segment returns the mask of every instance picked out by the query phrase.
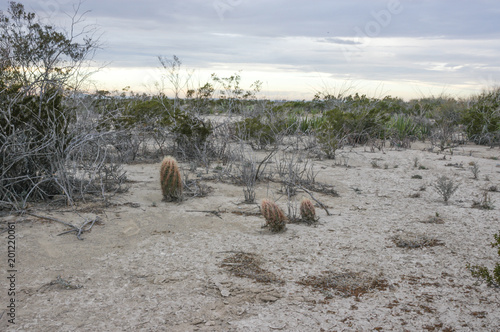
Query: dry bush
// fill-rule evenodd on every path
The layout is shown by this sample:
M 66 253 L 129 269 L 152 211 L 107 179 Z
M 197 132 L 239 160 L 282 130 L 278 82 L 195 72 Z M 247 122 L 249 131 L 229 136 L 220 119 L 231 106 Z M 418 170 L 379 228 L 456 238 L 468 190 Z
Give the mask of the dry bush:
M 207 185 L 200 182 L 199 180 L 195 179 L 189 179 L 187 175 L 183 181 L 183 196 L 190 197 L 205 197 L 214 189 Z
M 271 150 L 264 158 L 259 161 L 253 150 L 245 142 L 241 141 L 238 144 L 238 148 L 232 153 L 226 164 L 226 170 L 220 173 L 226 175 L 235 183 L 244 187 L 243 191 L 245 199 L 245 203 L 255 203 L 255 187 L 260 178 L 264 177 L 265 175 L 267 164 L 270 159 L 278 150 Z
M 1 34 L 0 50 L 4 56 L 0 62 L 0 168 L 0 208 L 25 209 L 27 201 L 50 200 L 57 196 L 65 196 L 67 203 L 71 204 L 78 199 L 85 199 L 89 196 L 102 195 L 105 201 L 110 197 L 109 190 L 115 193 L 121 190 L 125 175 L 108 147 L 112 135 L 110 130 L 99 130 L 100 119 L 89 105 L 84 105 L 85 98 L 77 92 L 82 80 L 88 75 L 81 70 L 89 65 L 99 44 L 95 26 L 83 24 L 85 14 L 78 13 L 80 8 L 77 4 L 70 26 L 65 30 L 41 23 L 35 13 L 26 12 L 22 4 L 10 1 L 10 8 L 0 16 Z
M 440 176 L 433 185 L 436 191 L 442 196 L 445 203 L 447 204 L 450 197 L 455 193 L 459 186 L 459 184 L 455 184 L 454 180 L 451 179 L 446 176 Z
M 473 201 L 472 208 L 484 209 L 485 210 L 490 210 L 494 209 L 493 203 L 492 203 L 487 191 L 486 190 L 483 194 L 481 199 Z
M 64 132 L 59 131 L 57 124 L 49 121 L 44 124 L 45 129 L 43 133 L 39 132 L 36 142 L 33 141 L 33 132 L 37 132 L 34 126 L 27 123 L 23 126 L 17 128 L 9 134 L 5 133 L 1 135 L 0 144 L 2 169 L 0 173 L 0 204 L 15 209 L 23 209 L 28 201 L 39 200 L 47 200 L 62 194 L 68 204 L 72 204 L 76 200 L 84 200 L 94 197 L 102 197 L 106 202 L 113 194 L 125 191 L 126 174 L 108 146 L 113 133 L 106 131 L 98 131 L 96 123 L 85 117 L 78 117 L 77 122 L 68 115 L 67 120 L 58 119 L 67 123 L 68 129 Z
M 478 163 L 476 162 L 471 162 L 470 164 L 470 168 L 469 168 L 473 176 L 473 179 L 477 180 L 480 172 L 480 168 Z

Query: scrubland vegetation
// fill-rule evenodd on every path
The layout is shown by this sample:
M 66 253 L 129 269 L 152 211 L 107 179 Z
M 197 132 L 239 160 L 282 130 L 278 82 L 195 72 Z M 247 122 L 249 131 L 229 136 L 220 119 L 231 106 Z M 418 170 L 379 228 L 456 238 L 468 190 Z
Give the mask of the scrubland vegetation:
M 241 186 L 241 202 L 254 205 L 264 197 L 256 197 L 255 187 L 265 181 L 277 182 L 288 207 L 285 212 L 270 200 L 263 201 L 261 211 L 271 232 L 286 232 L 286 222 L 304 222 L 311 226 L 318 221 L 314 204 L 329 215 L 328 208 L 317 194 L 337 195 L 331 184 L 318 182 L 312 165 L 316 161 L 329 159 L 337 165 L 349 165 L 338 153 L 360 146 L 372 151 L 409 149 L 417 141 L 424 142 L 429 149 L 442 152 L 451 151 L 458 146 L 471 143 L 496 148 L 500 145 L 500 87 L 466 98 L 443 96 L 424 97 L 406 101 L 393 96 L 375 98 L 357 94 L 318 92 L 311 101 L 266 100 L 259 81 L 244 90 L 240 73 L 226 78 L 213 74 L 209 81 L 195 86 L 189 79 L 183 80 L 183 68 L 179 58 L 159 58 L 163 73 L 174 95 L 167 95 L 167 91 L 152 95 L 131 92 L 83 91 L 78 79 L 99 43 L 90 27 L 84 27 L 79 35 L 68 35 L 41 24 L 19 4 L 14 4 L 1 17 L 0 110 L 0 211 L 3 215 L 27 211 L 31 204 L 66 205 L 75 207 L 88 201 L 101 201 L 107 204 L 113 196 L 126 191 L 129 183 L 123 165 L 138 163 L 160 163 L 166 155 L 174 157 L 163 161 L 158 189 L 162 191 L 166 204 L 183 204 L 182 197 L 203 197 L 211 193 L 200 181 L 218 181 Z M 454 193 L 463 189 L 454 179 L 438 176 L 433 186 L 447 204 Z M 439 241 L 429 236 L 393 238 L 400 247 L 418 248 Z M 480 266 L 470 267 L 472 275 L 485 279 L 489 285 L 499 286 L 500 271 L 498 266 L 491 272 Z M 298 191 L 309 197 L 299 206 L 295 198 Z M 477 207 L 493 208 L 486 195 Z M 477 180 L 480 170 L 477 164 L 471 166 L 472 175 Z M 416 170 L 425 168 L 416 158 L 413 165 Z M 413 175 L 414 180 L 422 179 L 422 175 Z M 374 160 L 373 168 L 382 167 Z

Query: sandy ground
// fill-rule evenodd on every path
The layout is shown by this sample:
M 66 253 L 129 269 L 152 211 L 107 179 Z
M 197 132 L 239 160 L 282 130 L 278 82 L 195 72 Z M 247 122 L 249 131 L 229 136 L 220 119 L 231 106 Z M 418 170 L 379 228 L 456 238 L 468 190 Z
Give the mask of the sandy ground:
M 181 203 L 163 203 L 158 179 L 159 164 L 126 165 L 131 188 L 127 193 L 114 197 L 115 206 L 103 209 L 98 206 L 88 206 L 78 214 L 65 207 L 49 210 L 33 207 L 32 212 L 79 225 L 86 218 L 100 217 L 103 222 L 84 234 L 82 242 L 73 234 L 57 235 L 69 228 L 64 225 L 30 216 L 5 216 L 0 221 L 4 229 L 8 221 L 16 223 L 16 311 L 15 326 L 8 323 L 7 233 L 1 235 L 0 331 L 391 331 L 500 331 L 500 291 L 477 282 L 466 268 L 468 262 L 492 268 L 499 258 L 489 244 L 500 227 L 500 192 L 488 191 L 494 210 L 472 208 L 474 201 L 480 201 L 486 189 L 500 185 L 500 150 L 471 145 L 459 147 L 445 155 L 425 150 L 429 145 L 415 144 L 412 149 L 371 152 L 365 147 L 342 151 L 343 159 L 314 161 L 319 181 L 333 185 L 340 196 L 314 195 L 329 208 L 330 215 L 318 207 L 319 222 L 311 226 L 299 223 L 288 224 L 285 233 L 273 234 L 261 227 L 265 223 L 261 216 L 250 214 L 258 211 L 257 205 L 241 204 L 243 196 L 242 188 L 228 183 L 204 182 L 214 189 L 207 197 L 188 199 Z M 317 290 L 301 281 L 323 275 L 326 271 L 338 275 L 348 272 L 359 272 L 385 281 L 385 286 L 358 296 L 345 296 L 334 289 Z M 259 282 L 230 273 L 224 261 L 241 252 L 255 255 L 261 262 L 261 267 L 281 282 Z M 412 249 L 397 247 L 391 237 L 411 233 L 437 239 L 441 245 Z M 461 184 L 447 206 L 432 185 L 440 175 L 447 175 Z M 279 183 L 259 183 L 256 199 L 273 198 L 285 209 L 286 202 L 277 191 Z M 472 179 L 469 162 L 477 162 L 480 167 L 479 180 Z M 445 223 L 424 223 L 437 213 Z M 414 168 L 414 158 L 418 158 L 421 168 Z M 220 215 L 199 211 L 220 211 Z M 423 179 L 411 178 L 418 173 Z M 373 168 L 373 160 L 381 167 Z M 300 192 L 297 199 L 307 195 Z

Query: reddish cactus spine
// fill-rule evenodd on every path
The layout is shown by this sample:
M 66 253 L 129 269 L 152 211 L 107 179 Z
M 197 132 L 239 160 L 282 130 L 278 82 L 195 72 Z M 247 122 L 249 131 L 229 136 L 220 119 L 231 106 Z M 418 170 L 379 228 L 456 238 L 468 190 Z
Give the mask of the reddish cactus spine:
M 273 202 L 269 200 L 265 199 L 261 201 L 261 212 L 264 217 L 266 221 L 266 226 L 268 226 L 272 232 L 278 232 L 284 230 L 286 223 L 286 217 L 283 211 Z
M 160 175 L 160 182 L 164 200 L 169 201 L 180 201 L 182 198 L 182 180 L 181 176 L 177 162 L 173 157 L 168 156 L 163 159 L 161 166 Z

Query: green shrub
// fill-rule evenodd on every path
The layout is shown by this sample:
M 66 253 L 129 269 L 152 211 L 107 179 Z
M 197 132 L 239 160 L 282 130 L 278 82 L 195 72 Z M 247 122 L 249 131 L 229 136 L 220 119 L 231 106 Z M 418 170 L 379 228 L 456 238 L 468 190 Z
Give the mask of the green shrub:
M 338 133 L 340 137 L 345 137 L 347 143 L 354 145 L 357 144 L 364 144 L 371 138 L 381 138 L 385 137 L 385 132 L 386 124 L 389 119 L 390 108 L 388 104 L 385 100 L 370 99 L 363 95 L 356 95 L 347 97 L 343 101 L 333 108 L 323 113 L 321 122 L 322 124 L 320 131 L 334 131 Z
M 171 117 L 172 124 L 169 127 L 172 132 L 175 136 L 175 141 L 182 152 L 183 150 L 185 156 L 190 157 L 195 157 L 198 151 L 205 149 L 205 145 L 207 142 L 207 138 L 212 134 L 213 130 L 211 123 L 209 121 L 205 121 L 187 112 L 177 111 Z
M 500 87 L 490 92 L 485 92 L 478 96 L 472 100 L 472 106 L 465 110 L 462 121 L 465 126 L 465 130 L 469 138 L 477 144 L 488 145 L 500 144 Z
M 268 145 L 275 143 L 277 138 L 276 133 L 276 129 L 270 124 L 264 121 L 263 117 L 257 116 L 255 117 L 250 117 L 236 123 L 235 128 L 236 136 L 241 139 L 246 140 L 250 140 L 256 143 L 259 148 L 263 148 Z
M 469 264 L 466 266 L 470 271 L 473 277 L 486 281 L 489 286 L 500 287 L 500 263 L 497 262 L 494 268 L 491 272 L 487 267 L 476 265 L 472 266 Z M 498 247 L 497 253 L 500 258 L 500 231 L 496 234 L 494 234 L 495 241 L 490 244 L 492 248 Z
M 416 123 L 412 117 L 402 114 L 393 115 L 388 124 L 388 133 L 391 138 L 391 144 L 400 147 L 405 148 L 409 148 L 411 142 L 417 138 L 421 137 L 420 126 Z
M 69 132 L 69 126 L 74 120 L 74 112 L 64 105 L 62 93 L 55 89 L 48 89 L 44 95 L 27 95 L 22 93 L 20 87 L 12 87 L 1 92 L 0 97 L 0 159 L 0 164 L 3 168 L 0 172 L 0 201 L 23 200 L 29 197 L 40 199 L 45 199 L 54 195 L 63 193 L 60 185 L 56 183 L 54 177 L 66 157 L 65 153 L 71 140 Z
M 190 158 L 196 157 L 198 152 L 205 149 L 205 145 L 208 137 L 212 134 L 213 130 L 211 123 L 202 119 L 191 113 L 174 107 L 174 101 L 165 97 L 160 97 L 143 100 L 142 99 L 130 101 L 118 101 L 118 105 L 114 103 L 109 103 L 106 108 L 114 105 L 119 107 L 120 112 L 119 116 L 115 116 L 110 112 L 108 113 L 111 118 L 111 122 L 115 130 L 127 130 L 136 129 L 148 133 L 153 133 L 163 129 L 170 132 L 174 135 L 174 141 L 177 145 L 176 151 L 180 153 L 183 157 Z M 106 120 L 102 123 L 111 123 Z

